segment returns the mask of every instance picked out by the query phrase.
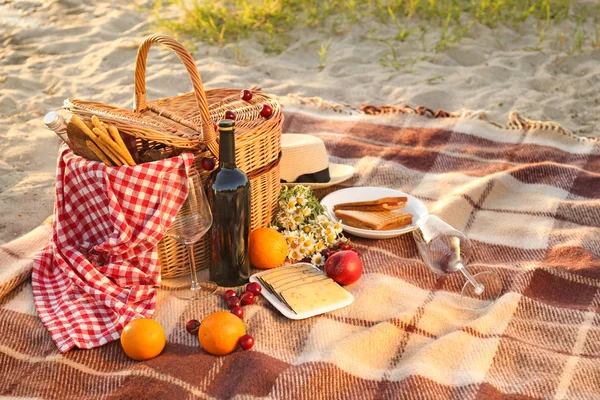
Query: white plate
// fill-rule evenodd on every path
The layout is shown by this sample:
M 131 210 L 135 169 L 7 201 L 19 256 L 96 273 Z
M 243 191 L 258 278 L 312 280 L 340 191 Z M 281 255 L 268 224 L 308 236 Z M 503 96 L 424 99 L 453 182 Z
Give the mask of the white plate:
M 329 170 L 331 179 L 329 182 L 321 183 L 312 183 L 308 182 L 300 183 L 282 183 L 282 185 L 293 187 L 299 185 L 305 186 L 313 188 L 323 188 L 338 184 L 347 180 L 354 175 L 355 169 L 353 166 L 342 164 L 329 163 Z
M 385 197 L 389 197 L 406 196 L 408 200 L 404 208 L 393 212 L 405 213 L 409 213 L 413 215 L 412 224 L 397 229 L 377 231 L 353 227 L 342 223 L 343 230 L 351 234 L 361 237 L 375 239 L 385 239 L 395 237 L 410 232 L 414 230 L 416 221 L 420 218 L 428 214 L 427 206 L 418 199 L 408 194 L 393 189 L 374 187 L 353 187 L 336 191 L 331 193 L 321 200 L 321 204 L 326 208 L 329 215 L 334 221 L 338 221 L 333 211 L 333 207 L 337 204 L 349 202 L 353 202 L 373 200 Z
M 257 282 L 262 287 L 261 295 L 265 298 L 278 310 L 285 316 L 290 319 L 298 320 L 307 318 L 342 308 L 350 304 L 354 301 L 353 295 L 346 291 L 348 294 L 348 299 L 341 302 L 307 312 L 296 314 L 263 286 L 256 277 L 273 270 L 267 270 L 253 275 L 249 278 L 250 282 Z M 320 270 L 311 264 L 308 264 L 314 268 Z M 297 263 L 300 264 L 305 264 L 307 263 Z

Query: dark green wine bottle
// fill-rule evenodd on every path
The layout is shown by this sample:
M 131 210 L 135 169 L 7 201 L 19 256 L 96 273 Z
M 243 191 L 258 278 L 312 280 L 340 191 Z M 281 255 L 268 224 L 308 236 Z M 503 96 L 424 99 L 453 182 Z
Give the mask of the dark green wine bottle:
M 248 282 L 250 265 L 248 253 L 248 241 L 250 225 L 250 182 L 245 173 L 236 167 L 234 121 L 227 119 L 219 121 L 219 167 L 211 175 L 208 181 L 207 193 L 213 216 L 213 223 L 210 236 L 211 246 L 210 280 L 221 286 L 238 286 Z

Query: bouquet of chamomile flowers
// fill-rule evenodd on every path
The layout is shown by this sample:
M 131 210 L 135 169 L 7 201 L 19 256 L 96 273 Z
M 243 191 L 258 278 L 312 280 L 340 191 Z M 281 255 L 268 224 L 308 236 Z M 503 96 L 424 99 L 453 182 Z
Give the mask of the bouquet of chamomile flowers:
M 308 259 L 317 266 L 322 266 L 325 261 L 321 251 L 334 245 L 339 241 L 345 239 L 342 233 L 342 225 L 338 222 L 334 222 L 325 214 L 325 210 L 314 195 L 311 188 L 299 185 L 294 187 L 282 186 L 279 198 L 279 207 L 274 218 L 273 227 L 282 233 L 286 239 L 289 251 L 288 258 L 293 261 Z

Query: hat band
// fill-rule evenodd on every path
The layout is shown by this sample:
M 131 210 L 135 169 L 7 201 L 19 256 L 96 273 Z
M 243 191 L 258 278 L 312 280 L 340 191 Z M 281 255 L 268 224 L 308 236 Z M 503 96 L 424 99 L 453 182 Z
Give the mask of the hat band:
M 330 176 L 329 167 L 328 167 L 320 171 L 313 173 L 305 174 L 298 176 L 294 183 L 326 183 L 331 180 Z M 292 183 L 282 179 L 281 179 L 281 183 Z

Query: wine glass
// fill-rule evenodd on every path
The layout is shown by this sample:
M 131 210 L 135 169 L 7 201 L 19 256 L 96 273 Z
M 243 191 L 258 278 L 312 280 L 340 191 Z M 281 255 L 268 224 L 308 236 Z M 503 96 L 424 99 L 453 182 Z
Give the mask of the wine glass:
M 176 287 L 174 293 L 176 297 L 188 300 L 197 300 L 216 292 L 218 286 L 213 282 L 199 282 L 197 278 L 194 251 L 194 244 L 204 236 L 211 226 L 213 220 L 212 215 L 199 173 L 195 170 L 190 170 L 187 181 L 188 190 L 188 194 L 183 204 L 165 234 L 185 245 L 187 249 L 190 268 L 191 284 L 184 284 Z M 167 185 L 167 187 L 173 188 L 175 186 Z M 170 182 L 177 185 L 177 182 Z
M 503 282 L 495 272 L 485 271 L 472 275 L 466 268 L 470 251 L 470 243 L 465 234 L 459 231 L 442 219 L 435 215 L 429 214 L 419 219 L 416 223 L 416 227 L 413 233 L 417 246 L 422 258 L 431 270 L 440 275 L 446 276 L 458 271 L 462 273 L 467 280 L 463 286 L 461 293 L 461 306 L 475 310 L 486 308 L 495 302 L 503 290 Z M 474 298 L 481 301 L 473 301 Z

